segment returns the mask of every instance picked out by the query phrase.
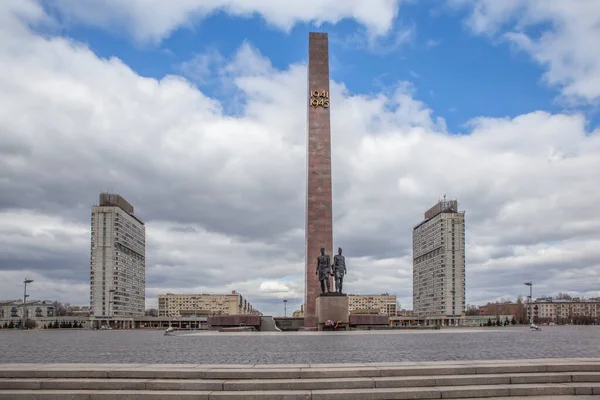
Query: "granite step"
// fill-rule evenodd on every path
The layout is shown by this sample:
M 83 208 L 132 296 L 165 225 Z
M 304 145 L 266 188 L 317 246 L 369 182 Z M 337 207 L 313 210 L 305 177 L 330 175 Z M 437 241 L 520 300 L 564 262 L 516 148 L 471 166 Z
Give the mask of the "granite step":
M 259 379 L 307 379 L 330 378 L 356 378 L 440 376 L 445 375 L 479 375 L 523 373 L 600 372 L 600 362 L 555 362 L 551 361 L 532 363 L 485 363 L 425 365 L 408 365 L 398 366 L 392 365 L 354 366 L 321 366 L 278 368 L 266 366 L 256 366 L 224 368 L 219 366 L 212 367 L 200 365 L 171 367 L 158 365 L 133 367 L 129 366 L 95 366 L 91 364 L 64 366 L 47 366 L 43 365 L 15 366 L 2 365 L 0 369 L 0 378 L 89 378 L 142 379 Z
M 62 378 L 0 378 L 0 389 L 7 390 L 138 390 L 219 391 L 295 390 L 321 390 L 385 388 L 484 385 L 499 385 L 549 383 L 600 382 L 600 372 L 566 372 L 562 373 L 529 373 L 470 375 L 446 375 L 413 377 L 337 378 L 305 379 L 265 379 L 241 380 L 205 379 L 201 380 L 185 379 L 86 379 L 76 378 L 72 379 Z
M 0 390 L 0 400 L 18 400 L 22 399 L 33 400 L 65 399 L 74 400 L 140 400 L 144 399 L 179 400 L 185 399 L 226 400 L 242 399 L 248 400 L 382 400 L 403 399 L 480 398 L 524 396 L 551 396 L 600 395 L 600 383 L 567 383 L 565 384 L 532 384 L 460 386 L 445 386 L 425 388 L 403 388 L 312 390 L 276 391 L 153 391 L 141 390 L 137 391 L 121 390 L 74 390 L 70 391 L 52 390 Z

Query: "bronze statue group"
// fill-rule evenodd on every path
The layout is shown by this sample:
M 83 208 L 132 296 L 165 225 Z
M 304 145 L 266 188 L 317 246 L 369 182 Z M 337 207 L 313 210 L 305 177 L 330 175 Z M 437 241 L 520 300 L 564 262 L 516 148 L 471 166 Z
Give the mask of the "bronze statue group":
M 338 254 L 334 256 L 334 260 L 332 265 L 329 255 L 325 254 L 325 248 L 320 248 L 321 254 L 318 258 L 316 273 L 320 282 L 322 295 L 330 292 L 329 276 L 333 276 L 335 280 L 335 292 L 341 294 L 342 294 L 342 288 L 344 275 L 347 273 L 345 262 L 345 258 L 342 254 L 342 248 L 338 248 Z

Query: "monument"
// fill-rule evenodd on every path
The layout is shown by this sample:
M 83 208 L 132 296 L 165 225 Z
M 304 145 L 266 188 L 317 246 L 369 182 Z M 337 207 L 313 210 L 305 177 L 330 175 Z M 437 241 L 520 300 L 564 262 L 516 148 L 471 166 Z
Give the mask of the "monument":
M 321 247 L 321 255 L 318 257 L 316 273 L 320 282 L 321 288 L 321 295 L 331 292 L 329 278 L 330 274 L 333 275 L 331 271 L 331 263 L 329 255 L 325 255 L 325 249 Z
M 320 249 L 324 248 L 326 254 L 332 254 L 333 244 L 332 215 L 331 143 L 330 126 L 329 66 L 328 53 L 328 34 L 311 32 L 309 36 L 309 48 L 307 100 L 308 112 L 307 147 L 307 188 L 305 242 L 305 310 L 304 323 L 305 327 L 317 327 L 316 302 L 320 292 L 320 280 L 314 269 L 320 254 Z M 329 278 L 324 283 L 327 287 L 327 292 L 331 290 Z
M 305 273 L 305 307 L 304 326 L 321 330 L 327 321 L 332 321 L 347 327 L 349 317 L 347 296 L 342 293 L 342 285 L 343 277 L 346 272 L 345 261 L 340 249 L 332 265 L 330 255 L 333 249 L 332 183 L 331 168 L 331 144 L 330 111 L 331 101 L 329 93 L 329 81 L 328 34 L 310 32 L 309 37 L 308 85 L 307 102 L 308 111 L 307 148 L 307 188 L 305 240 L 306 244 Z M 336 284 L 336 291 L 332 292 L 330 276 L 334 276 Z
M 334 276 L 335 282 L 335 289 L 336 293 L 342 294 L 343 279 L 347 271 L 345 262 L 345 258 L 342 254 L 342 250 L 341 246 L 338 250 L 338 254 L 334 258 L 334 262 L 332 268 L 332 276 Z

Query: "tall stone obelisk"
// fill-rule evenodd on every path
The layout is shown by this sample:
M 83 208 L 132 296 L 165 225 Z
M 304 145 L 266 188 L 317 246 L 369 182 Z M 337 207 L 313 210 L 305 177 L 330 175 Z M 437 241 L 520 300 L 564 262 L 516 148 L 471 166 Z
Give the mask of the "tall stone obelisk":
M 320 283 L 316 274 L 316 263 L 322 247 L 333 261 L 332 198 L 331 151 L 329 77 L 328 34 L 310 32 L 309 37 L 309 49 L 307 103 L 308 110 L 307 171 L 306 227 L 305 234 L 306 245 L 305 268 L 306 276 L 304 322 L 305 327 L 317 327 L 316 300 L 320 293 Z

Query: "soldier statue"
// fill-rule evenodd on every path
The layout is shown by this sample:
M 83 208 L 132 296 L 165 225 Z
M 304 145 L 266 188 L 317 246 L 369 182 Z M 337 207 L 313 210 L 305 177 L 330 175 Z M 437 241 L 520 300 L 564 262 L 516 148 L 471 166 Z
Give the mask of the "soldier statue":
M 325 255 L 325 248 L 320 248 L 321 254 L 318 258 L 316 273 L 320 282 L 321 288 L 321 294 L 325 294 L 327 288 L 327 293 L 331 292 L 330 291 L 330 287 L 329 280 L 330 273 L 331 263 L 329 255 Z
M 341 294 L 342 292 L 343 279 L 347 271 L 345 263 L 345 258 L 342 254 L 342 250 L 341 246 L 338 250 L 338 255 L 334 255 L 334 262 L 332 266 L 332 276 L 334 276 L 335 282 L 335 291 Z

